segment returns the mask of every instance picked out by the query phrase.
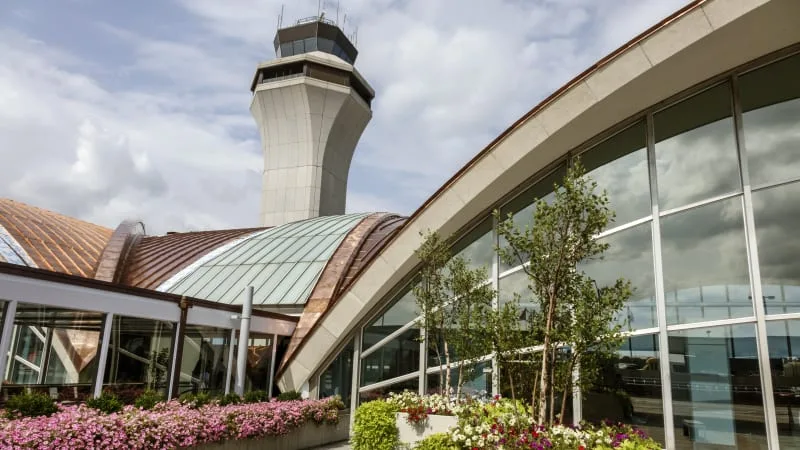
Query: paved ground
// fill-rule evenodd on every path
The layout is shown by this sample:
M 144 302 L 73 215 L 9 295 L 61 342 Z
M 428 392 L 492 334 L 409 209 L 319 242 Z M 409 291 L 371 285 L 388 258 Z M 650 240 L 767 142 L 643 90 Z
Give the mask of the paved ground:
M 352 448 L 351 447 L 347 441 L 343 441 L 343 442 L 333 444 L 329 444 L 325 446 L 320 447 L 316 447 L 316 448 L 312 450 L 349 450 Z

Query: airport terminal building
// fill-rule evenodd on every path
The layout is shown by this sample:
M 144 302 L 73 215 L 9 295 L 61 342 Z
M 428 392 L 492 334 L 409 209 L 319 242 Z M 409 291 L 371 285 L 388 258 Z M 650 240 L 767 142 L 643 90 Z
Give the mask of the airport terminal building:
M 439 368 L 419 338 L 418 312 L 410 288 L 418 266 L 414 253 L 427 229 L 456 236 L 452 250 L 489 269 L 500 305 L 528 289 L 522 267 L 508 267 L 499 260 L 492 211 L 512 214 L 519 225 L 529 224 L 534 199 L 546 197 L 577 156 L 608 195 L 617 218 L 598 238 L 612 245 L 604 259 L 582 268 L 602 285 L 625 276 L 637 290 L 623 311 L 633 328 L 605 387 L 624 394 L 632 407 L 605 402 L 600 409 L 579 392 L 572 396 L 573 420 L 615 419 L 637 424 L 670 449 L 788 449 L 800 447 L 800 264 L 793 250 L 800 250 L 800 2 L 793 0 L 695 0 L 589 68 L 532 109 L 475 156 L 410 217 L 387 213 L 344 214 L 344 195 L 351 156 L 371 116 L 372 88 L 354 67 L 358 52 L 336 26 L 319 19 L 280 30 L 275 42 L 277 59 L 259 65 L 252 86 L 252 111 L 260 130 L 265 159 L 261 227 L 148 236 L 142 223 L 128 220 L 113 230 L 10 200 L 0 200 L 0 298 L 3 310 L 0 369 L 4 376 L 0 401 L 24 387 L 38 387 L 68 402 L 111 389 L 124 393 L 150 387 L 174 395 L 193 390 L 224 392 L 231 389 L 242 305 L 251 286 L 253 304 L 246 372 L 248 389 L 298 390 L 313 398 L 339 394 L 351 405 L 407 389 L 423 393 L 440 385 Z M 502 394 L 501 368 L 486 354 L 469 389 Z

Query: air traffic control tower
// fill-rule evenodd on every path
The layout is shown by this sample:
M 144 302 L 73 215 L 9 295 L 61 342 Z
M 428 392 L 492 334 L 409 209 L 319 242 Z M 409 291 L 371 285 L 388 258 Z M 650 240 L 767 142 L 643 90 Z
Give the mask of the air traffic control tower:
M 354 45 L 336 24 L 321 17 L 299 20 L 295 25 L 278 29 L 274 42 L 276 59 L 259 64 L 251 86 L 253 96 L 250 110 L 259 128 L 264 158 L 261 211 L 261 221 L 264 226 L 277 226 L 285 223 L 322 216 L 344 214 L 348 173 L 355 148 L 363 131 L 371 118 L 371 103 L 375 92 L 353 66 L 358 53 Z

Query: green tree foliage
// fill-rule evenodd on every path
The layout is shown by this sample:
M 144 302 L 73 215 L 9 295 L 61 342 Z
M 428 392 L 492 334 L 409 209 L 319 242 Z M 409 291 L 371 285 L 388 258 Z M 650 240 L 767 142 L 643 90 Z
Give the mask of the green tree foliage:
M 488 274 L 485 268 L 471 268 L 469 262 L 461 256 L 452 256 L 447 240 L 443 239 L 435 232 L 428 232 L 424 237 L 422 245 L 415 253 L 422 263 L 418 282 L 412 290 L 422 316 L 422 325 L 429 348 L 435 356 L 440 366 L 440 394 L 446 394 L 451 384 L 453 369 L 457 370 L 458 380 L 456 395 L 460 396 L 462 387 L 474 365 L 474 360 L 491 352 L 490 335 L 486 332 L 495 292 L 487 282 Z
M 580 162 L 576 162 L 568 171 L 561 186 L 555 186 L 553 202 L 538 200 L 535 204 L 531 225 L 520 230 L 514 223 L 511 215 L 504 219 L 495 213 L 498 223 L 498 234 L 508 243 L 498 249 L 500 257 L 510 265 L 521 265 L 528 278 L 531 299 L 537 307 L 528 318 L 527 325 L 516 343 L 520 348 L 541 346 L 542 350 L 537 353 L 538 365 L 534 365 L 531 397 L 535 407 L 537 422 L 549 424 L 553 422 L 556 409 L 556 388 L 561 392 L 561 412 L 565 411 L 567 394 L 571 386 L 590 383 L 593 374 L 592 359 L 617 347 L 620 341 L 620 325 L 613 325 L 615 316 L 631 294 L 630 282 L 620 279 L 611 287 L 598 288 L 592 279 L 578 268 L 580 263 L 601 257 L 609 245 L 594 239 L 614 218 L 606 193 L 596 194 L 597 184 L 587 176 Z M 581 377 L 573 381 L 573 369 L 580 366 Z
M 398 431 L 396 424 L 395 407 L 384 401 L 378 400 L 361 404 L 357 409 L 355 414 L 351 444 L 354 450 L 395 450 L 399 445 Z

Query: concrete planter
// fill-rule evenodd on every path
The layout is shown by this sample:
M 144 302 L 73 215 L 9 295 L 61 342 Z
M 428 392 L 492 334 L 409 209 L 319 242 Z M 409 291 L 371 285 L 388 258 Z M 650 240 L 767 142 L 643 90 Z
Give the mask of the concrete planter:
M 457 425 L 457 416 L 429 415 L 425 421 L 415 424 L 409 424 L 407 421 L 408 413 L 396 413 L 396 424 L 400 442 L 404 444 L 414 444 L 432 434 L 447 432 L 451 428 Z
M 350 413 L 342 413 L 339 417 L 339 423 L 335 425 L 317 425 L 313 423 L 308 423 L 284 436 L 271 436 L 258 439 L 236 440 L 205 444 L 194 447 L 195 449 L 210 450 L 259 450 L 263 449 L 278 450 L 295 450 L 308 449 L 339 442 L 349 440 L 349 429 Z

